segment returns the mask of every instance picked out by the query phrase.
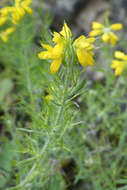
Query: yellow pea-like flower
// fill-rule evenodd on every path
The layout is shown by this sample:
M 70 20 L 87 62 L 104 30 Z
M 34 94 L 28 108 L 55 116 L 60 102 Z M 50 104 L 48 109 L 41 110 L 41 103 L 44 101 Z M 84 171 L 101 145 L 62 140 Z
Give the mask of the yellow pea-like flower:
M 114 54 L 114 55 L 116 59 L 115 58 L 112 62 L 111 68 L 115 69 L 115 74 L 116 76 L 120 75 L 127 66 L 127 55 L 120 51 L 116 51 Z
M 86 66 L 87 65 L 92 66 L 94 65 L 94 61 L 93 56 L 94 55 L 92 51 L 94 47 L 93 44 L 93 42 L 96 40 L 93 38 L 86 38 L 86 37 L 82 35 L 83 36 L 81 36 L 77 39 L 75 40 L 74 45 L 76 49 L 76 53 L 79 61 L 82 66 Z
M 4 31 L 0 33 L 0 38 L 1 36 L 2 41 L 7 42 L 8 42 L 8 36 L 15 31 L 15 28 L 11 27 L 9 28 L 8 28 Z
M 58 59 L 56 59 L 52 61 L 50 68 L 50 70 L 52 74 L 56 73 L 59 69 L 61 64 L 62 64 L 62 59 L 60 58 Z
M 95 22 L 95 20 L 92 24 L 92 29 L 95 30 L 102 29 L 104 27 L 103 24 L 102 24 L 98 22 Z
M 12 7 L 6 6 L 8 7 L 2 7 L 4 8 L 0 9 L 0 15 L 4 17 L 4 16 L 8 16 L 9 12 L 10 14 L 12 10 Z
M 127 61 L 127 54 L 126 56 L 123 52 L 119 51 L 116 51 L 115 53 L 115 57 L 118 59 L 123 59 L 121 60 Z
M 120 23 L 115 23 L 117 24 L 113 24 L 110 26 L 111 30 L 122 30 L 123 29 L 123 25 Z
M 117 40 L 118 42 L 118 37 L 112 32 L 110 32 L 110 41 L 111 45 L 114 45 L 112 46 L 116 45 Z
M 115 75 L 117 76 L 121 74 L 125 66 L 125 63 L 123 61 L 113 60 L 112 63 L 111 68 L 115 69 Z
M 101 38 L 104 43 L 108 43 L 108 42 L 112 45 L 114 46 L 118 40 L 118 39 L 117 35 L 113 32 L 112 31 L 118 30 L 122 30 L 123 27 L 121 23 L 117 23 L 113 24 L 110 26 L 106 26 L 98 22 L 93 22 L 92 25 L 92 30 L 89 34 L 90 37 L 101 36 Z
M 99 35 L 103 32 L 101 30 L 97 29 L 96 30 L 92 30 L 89 34 L 90 37 L 94 37 Z
M 40 52 L 38 55 L 39 58 L 42 59 L 48 59 L 52 60 L 51 67 L 50 65 L 50 70 L 52 74 L 56 73 L 60 67 L 60 66 L 62 62 L 62 58 L 63 48 L 64 48 L 62 44 L 60 43 L 61 44 L 57 44 L 53 47 L 51 46 L 46 44 L 42 44 L 42 47 L 46 49 L 47 51 Z
M 72 35 L 72 33 L 70 29 L 67 25 L 65 22 L 61 32 L 60 33 L 65 39 L 70 38 Z
M 33 11 L 32 10 L 29 6 L 31 5 L 32 1 L 30 0 L 15 0 L 15 5 L 16 6 L 12 7 L 11 13 L 12 17 L 12 23 L 14 24 L 18 24 L 22 18 L 23 18 L 26 13 L 26 12 L 30 14 L 32 14 Z
M 0 19 L 0 26 L 1 26 L 6 23 L 6 22 L 8 19 L 8 17 L 6 16 L 1 16 Z
M 105 43 L 109 43 L 108 42 L 110 38 L 109 34 L 108 33 L 104 33 L 102 36 L 102 39 Z

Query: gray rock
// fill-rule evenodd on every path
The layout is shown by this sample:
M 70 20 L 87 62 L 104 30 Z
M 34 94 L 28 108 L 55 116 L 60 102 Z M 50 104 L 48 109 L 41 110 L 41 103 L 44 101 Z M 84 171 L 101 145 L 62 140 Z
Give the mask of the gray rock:
M 111 5 L 112 9 L 111 14 L 111 18 L 115 21 L 124 22 L 122 23 L 127 24 L 127 0 L 111 0 Z
M 103 22 L 104 20 L 104 14 L 106 10 L 110 7 L 109 2 L 105 0 L 90 0 L 88 4 L 84 7 L 79 14 L 76 19 L 77 23 L 78 26 L 87 32 L 91 31 L 90 30 L 91 24 L 93 21 L 98 21 Z
M 54 30 L 59 30 L 63 24 L 64 19 L 69 25 L 73 25 L 75 23 L 76 17 L 78 13 L 79 11 L 80 13 L 81 8 L 85 6 L 88 2 L 90 0 L 46 0 L 48 1 L 44 1 L 43 6 L 44 9 L 49 11 L 53 18 L 53 23 L 51 27 Z

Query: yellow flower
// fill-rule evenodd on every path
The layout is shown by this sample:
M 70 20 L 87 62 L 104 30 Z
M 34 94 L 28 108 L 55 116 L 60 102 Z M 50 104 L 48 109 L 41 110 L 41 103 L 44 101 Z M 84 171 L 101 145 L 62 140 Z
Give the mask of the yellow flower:
M 8 36 L 15 31 L 15 28 L 11 27 L 9 28 L 8 28 L 4 31 L 0 33 L 0 38 L 1 36 L 2 41 L 7 42 L 8 42 Z
M 51 40 L 55 43 L 60 43 L 65 44 L 68 42 L 66 41 L 70 39 L 72 35 L 71 31 L 65 22 L 64 23 L 64 24 L 60 33 L 54 32 L 53 39 Z
M 94 65 L 93 52 L 92 53 L 93 47 L 93 42 L 96 40 L 93 38 L 87 38 L 84 36 L 83 35 L 81 36 L 72 43 L 72 35 L 71 31 L 65 22 L 60 33 L 54 32 L 52 41 L 56 44 L 53 47 L 49 45 L 45 44 L 42 44 L 42 47 L 47 50 L 38 54 L 38 57 L 41 59 L 50 59 L 52 62 L 50 68 L 51 73 L 56 73 L 59 69 L 62 63 L 62 61 L 63 55 L 68 44 L 69 44 L 69 47 L 74 48 L 74 51 L 75 49 L 79 61 L 82 66 L 84 66 L 88 65 L 92 66 Z
M 2 7 L 4 8 L 0 9 L 0 16 L 4 17 L 8 16 L 9 12 L 10 14 L 12 10 L 12 7 L 6 6 L 8 7 Z
M 98 22 L 93 22 L 92 25 L 92 30 L 89 34 L 89 36 L 94 37 L 99 35 L 99 37 L 100 35 L 104 43 L 108 43 L 108 42 L 112 44 L 110 45 L 115 45 L 118 40 L 118 38 L 115 34 L 115 33 L 111 31 L 117 30 L 121 30 L 123 27 L 121 23 L 117 23 L 110 25 L 112 26 L 107 27 L 104 25 Z
M 82 66 L 86 66 L 87 65 L 92 66 L 94 65 L 94 61 L 93 56 L 94 55 L 92 51 L 93 49 L 93 42 L 96 40 L 93 38 L 86 38 L 86 37 L 82 35 L 82 36 L 79 37 L 79 38 L 75 40 L 74 45 L 76 49 L 76 53 L 79 61 Z
M 50 70 L 52 74 L 56 73 L 59 69 L 61 64 L 62 64 L 62 58 L 63 52 L 67 42 L 67 39 L 71 36 L 71 32 L 66 23 L 65 22 L 61 32 L 60 33 L 54 32 L 53 39 L 54 44 L 55 42 L 55 46 L 53 47 L 49 45 L 45 44 L 42 44 L 42 47 L 48 51 L 44 51 L 38 54 L 38 57 L 41 59 L 48 59 L 52 60 L 51 67 L 50 65 Z
M 93 22 L 92 25 L 92 29 L 95 30 L 99 30 L 103 28 L 103 25 L 101 23 L 97 22 Z
M 113 24 L 110 26 L 111 30 L 122 30 L 123 26 L 121 23 L 115 23 L 117 24 Z
M 112 62 L 111 68 L 115 69 L 115 75 L 117 76 L 121 74 L 126 66 L 127 66 L 127 55 L 120 51 L 116 51 L 114 55 L 116 59 L 115 58 Z
M 0 19 L 0 26 L 1 26 L 6 23 L 6 22 L 8 19 L 9 18 L 5 16 L 1 16 Z
M 12 14 L 12 23 L 14 24 L 18 24 L 22 17 L 24 17 L 25 13 L 28 12 L 26 13 L 32 14 L 32 9 L 28 6 L 33 2 L 30 0 L 15 0 L 15 5 L 16 6 L 12 7 L 12 12 L 11 10 Z
M 62 62 L 62 55 L 64 47 L 62 43 L 58 43 L 60 44 L 57 44 L 53 47 L 49 45 L 45 44 L 42 44 L 42 47 L 46 49 L 48 51 L 44 51 L 38 54 L 38 57 L 41 59 L 51 59 L 52 61 L 50 68 L 51 73 L 53 74 L 57 72 Z
M 0 10 L 0 26 L 1 26 L 6 23 L 8 19 L 8 15 L 11 13 L 11 7 L 5 7 L 1 9 Z
M 32 3 L 32 0 L 23 0 L 25 1 L 21 1 L 21 6 L 27 13 L 32 14 L 33 12 L 31 8 L 29 7 Z
M 67 39 L 66 40 L 72 36 L 71 30 L 70 29 L 64 21 L 64 25 L 61 32 L 59 33 L 65 38 L 63 39 Z

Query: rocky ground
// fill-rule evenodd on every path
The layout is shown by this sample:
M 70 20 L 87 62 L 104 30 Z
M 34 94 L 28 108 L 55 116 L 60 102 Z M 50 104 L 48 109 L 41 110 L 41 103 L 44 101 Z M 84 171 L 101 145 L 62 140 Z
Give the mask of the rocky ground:
M 83 32 L 88 33 L 90 29 L 90 26 L 91 22 L 96 20 L 99 21 L 103 21 L 104 19 L 104 14 L 106 10 L 109 10 L 110 14 L 110 18 L 111 17 L 113 21 L 119 21 L 125 23 L 123 24 L 127 24 L 127 1 L 125 0 L 43 0 L 43 6 L 44 10 L 48 10 L 53 17 L 53 23 L 51 27 L 54 29 L 59 30 L 64 20 L 70 25 L 74 33 L 78 35 L 79 34 Z M 34 4 L 38 5 L 36 0 L 34 0 Z

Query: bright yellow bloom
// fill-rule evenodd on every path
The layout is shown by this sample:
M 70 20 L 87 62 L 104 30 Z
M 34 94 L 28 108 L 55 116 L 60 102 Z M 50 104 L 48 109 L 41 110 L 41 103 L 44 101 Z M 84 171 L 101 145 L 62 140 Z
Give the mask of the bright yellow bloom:
M 4 31 L 0 33 L 0 38 L 1 36 L 2 41 L 7 42 L 8 42 L 8 36 L 15 31 L 15 28 L 11 27 L 9 28 L 8 28 Z
M 4 17 L 8 16 L 9 12 L 10 14 L 12 10 L 12 7 L 6 6 L 8 7 L 2 7 L 4 8 L 0 9 L 0 16 Z
M 41 59 L 48 59 L 52 60 L 51 67 L 50 65 L 50 70 L 52 74 L 56 73 L 59 69 L 61 64 L 62 64 L 62 57 L 64 49 L 65 45 L 66 47 L 67 39 L 71 37 L 71 32 L 66 23 L 64 23 L 64 25 L 60 33 L 54 32 L 53 39 L 54 44 L 55 42 L 55 46 L 53 47 L 49 45 L 43 44 L 42 45 L 43 48 L 47 50 L 48 51 L 44 51 L 38 54 L 38 57 Z
M 38 54 L 38 57 L 41 59 L 50 59 L 52 62 L 50 68 L 51 73 L 56 73 L 59 69 L 62 62 L 63 55 L 65 51 L 63 50 L 65 50 L 68 43 L 69 41 L 69 43 L 76 52 L 78 59 L 81 65 L 84 66 L 88 65 L 92 66 L 94 65 L 93 54 L 92 49 L 93 51 L 93 42 L 96 40 L 93 38 L 87 38 L 84 36 L 83 35 L 81 36 L 72 43 L 72 38 L 71 40 L 72 35 L 71 31 L 67 25 L 65 22 L 62 29 L 60 32 L 61 33 L 54 32 L 52 41 L 56 44 L 53 47 L 49 45 L 43 44 L 42 45 L 43 48 L 47 50 L 48 51 L 44 51 Z
M 9 18 L 5 16 L 1 16 L 0 19 L 0 26 L 1 26 L 6 23 L 6 22 L 8 19 Z
M 79 37 L 79 38 L 75 40 L 74 45 L 76 49 L 77 56 L 79 61 L 82 66 L 86 66 L 87 65 L 92 66 L 94 65 L 94 61 L 93 56 L 94 55 L 92 51 L 93 49 L 93 42 L 96 40 L 93 38 L 87 38 L 83 35 Z
M 110 26 L 111 30 L 122 30 L 123 29 L 123 25 L 120 23 L 115 23 L 117 24 L 113 24 Z
M 110 45 L 115 45 L 118 40 L 118 38 L 115 34 L 115 33 L 111 31 L 117 30 L 121 30 L 123 27 L 121 23 L 117 23 L 110 25 L 112 26 L 107 27 L 102 24 L 98 22 L 93 22 L 92 25 L 92 30 L 89 34 L 89 36 L 94 37 L 99 35 L 99 37 L 100 35 L 104 43 L 108 43 L 108 42 L 112 44 Z
M 11 7 L 5 7 L 1 9 L 0 10 L 0 26 L 1 26 L 6 23 L 8 19 L 8 15 L 11 13 Z
M 127 61 L 127 54 L 126 56 L 123 52 L 119 51 L 116 51 L 115 53 L 115 57 L 118 59 L 123 59 L 121 60 Z
M 66 44 L 68 39 L 70 39 L 72 35 L 71 31 L 65 22 L 64 23 L 64 24 L 60 33 L 54 32 L 53 39 L 51 40 L 55 43 L 59 43 Z
M 12 23 L 14 24 L 18 24 L 22 17 L 24 17 L 25 13 L 28 12 L 26 13 L 32 14 L 32 10 L 29 6 L 32 2 L 32 0 L 15 0 L 15 5 L 16 6 L 12 7 Z
M 93 22 L 92 25 L 92 29 L 95 30 L 99 30 L 103 28 L 103 25 L 101 23 L 97 22 Z
M 111 68 L 115 69 L 115 74 L 116 76 L 120 75 L 123 71 L 126 66 L 127 68 L 127 55 L 120 51 L 116 51 L 114 55 L 116 59 L 115 58 L 112 62 Z
M 51 59 L 52 61 L 52 65 L 51 63 L 50 70 L 52 74 L 53 74 L 57 72 L 62 62 L 62 55 L 64 47 L 62 43 L 59 43 L 57 44 L 53 47 L 49 45 L 43 44 L 42 43 L 42 47 L 46 49 L 48 51 L 44 51 L 38 54 L 38 57 L 41 59 Z
M 70 29 L 67 25 L 65 22 L 61 32 L 60 33 L 64 38 L 66 40 L 72 36 L 72 33 Z
M 32 10 L 29 6 L 31 5 L 32 1 L 33 0 L 15 0 L 15 5 L 13 6 L 3 7 L 5 8 L 0 9 L 0 26 L 4 24 L 8 19 L 8 16 L 11 16 L 12 18 L 12 23 L 14 24 L 18 24 L 22 17 L 24 17 L 24 16 L 26 12 L 30 14 L 32 14 Z

